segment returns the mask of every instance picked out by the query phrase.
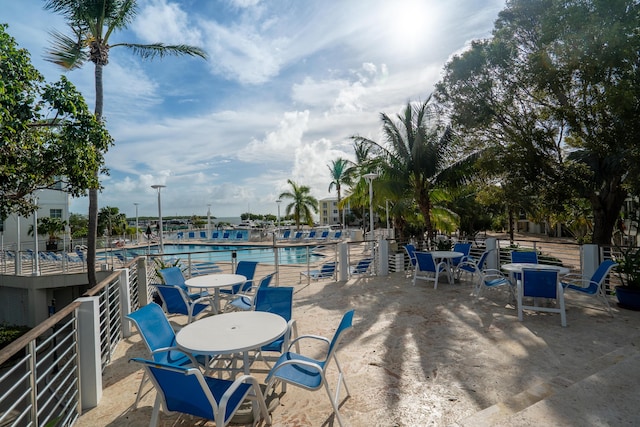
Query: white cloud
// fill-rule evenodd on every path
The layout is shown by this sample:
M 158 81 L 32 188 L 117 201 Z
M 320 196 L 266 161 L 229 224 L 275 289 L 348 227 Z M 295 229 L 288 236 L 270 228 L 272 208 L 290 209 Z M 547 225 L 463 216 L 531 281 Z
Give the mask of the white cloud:
M 286 112 L 283 118 L 279 124 L 277 130 L 268 133 L 263 140 L 252 139 L 248 146 L 238 152 L 238 159 L 250 162 L 282 161 L 283 158 L 290 156 L 292 151 L 302 143 L 302 139 L 309 120 L 309 110 L 299 112 Z
M 136 16 L 136 23 L 130 27 L 141 39 L 147 43 L 154 43 L 160 41 L 166 44 L 181 44 L 200 45 L 202 37 L 199 30 L 189 18 L 188 14 L 180 8 L 179 4 L 174 2 L 169 3 L 165 0 L 147 0 Z

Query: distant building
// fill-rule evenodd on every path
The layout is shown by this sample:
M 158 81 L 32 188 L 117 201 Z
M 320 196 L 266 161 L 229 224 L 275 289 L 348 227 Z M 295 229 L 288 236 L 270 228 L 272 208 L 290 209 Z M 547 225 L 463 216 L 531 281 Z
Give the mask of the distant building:
M 18 239 L 20 243 L 21 250 L 34 249 L 35 245 L 34 240 L 34 236 L 29 236 L 29 231 L 34 223 L 34 216 L 24 217 L 14 214 L 10 214 L 4 221 L 0 221 L 0 232 L 2 249 L 16 250 Z M 64 191 L 60 190 L 48 190 L 43 190 L 37 191 L 38 204 L 37 217 L 40 218 L 45 217 L 60 218 L 67 223 L 69 218 L 70 195 Z M 38 239 L 39 250 L 44 250 L 48 236 L 40 235 Z
M 338 198 L 327 198 L 319 200 L 319 205 L 320 225 L 339 225 L 341 222 L 341 216 L 340 211 L 338 208 Z

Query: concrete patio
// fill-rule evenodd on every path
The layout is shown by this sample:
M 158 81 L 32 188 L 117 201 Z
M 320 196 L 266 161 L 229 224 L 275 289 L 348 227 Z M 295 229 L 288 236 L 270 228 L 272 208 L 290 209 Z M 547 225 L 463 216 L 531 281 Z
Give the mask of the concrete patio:
M 294 314 L 300 334 L 332 335 L 343 312 L 355 308 L 354 328 L 346 334 L 339 355 L 352 395 L 342 403 L 341 412 L 347 424 L 354 426 L 485 426 L 505 425 L 603 426 L 640 425 L 637 398 L 640 394 L 640 312 L 619 309 L 611 297 L 615 317 L 610 317 L 594 299 L 571 293 L 566 294 L 568 327 L 562 329 L 558 314 L 526 313 L 523 323 L 519 321 L 506 289 L 487 290 L 478 301 L 471 294 L 471 282 L 451 284 L 442 281 L 436 290 L 424 282 L 412 286 L 406 273 L 393 273 L 386 277 L 363 277 L 343 282 L 319 281 L 310 284 L 280 283 L 295 287 Z M 100 405 L 84 413 L 76 426 L 141 426 L 149 424 L 155 393 L 149 384 L 138 409 L 132 407 L 143 371 L 127 361 L 132 357 L 148 355 L 137 332 L 118 346 L 115 360 L 105 369 L 104 392 Z M 337 426 L 325 391 L 310 392 L 289 386 L 272 413 L 272 426 Z M 161 414 L 160 426 L 215 425 L 178 414 Z M 173 316 L 172 320 L 177 326 L 185 320 Z

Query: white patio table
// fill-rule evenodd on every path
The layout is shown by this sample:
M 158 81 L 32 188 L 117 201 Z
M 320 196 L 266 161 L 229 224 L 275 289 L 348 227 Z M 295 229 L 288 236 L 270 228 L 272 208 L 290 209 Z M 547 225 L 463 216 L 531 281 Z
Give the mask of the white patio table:
M 236 285 L 241 285 L 245 283 L 247 279 L 245 276 L 237 274 L 219 273 L 215 273 L 213 274 L 209 274 L 193 277 L 185 280 L 185 284 L 190 288 L 209 289 L 214 289 L 214 308 L 217 315 L 220 311 L 220 296 L 219 289 L 229 287 Z
M 453 269 L 451 263 L 452 259 L 464 256 L 464 253 L 456 251 L 440 251 L 429 251 L 434 259 L 435 266 L 441 261 L 445 261 L 448 275 L 448 283 L 453 283 Z
M 232 312 L 203 318 L 185 326 L 176 335 L 176 342 L 179 348 L 190 353 L 205 355 L 210 357 L 222 354 L 230 354 L 243 353 L 243 368 L 245 375 L 250 373 L 249 351 L 258 348 L 271 342 L 283 335 L 287 329 L 287 323 L 285 319 L 277 314 L 267 312 L 248 311 L 244 312 Z

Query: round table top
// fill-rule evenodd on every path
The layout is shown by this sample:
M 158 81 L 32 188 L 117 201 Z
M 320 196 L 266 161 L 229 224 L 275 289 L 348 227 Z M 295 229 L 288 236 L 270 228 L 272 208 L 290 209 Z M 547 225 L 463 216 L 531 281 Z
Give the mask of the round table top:
M 456 251 L 440 251 L 436 250 L 438 251 L 430 251 L 431 255 L 435 258 L 456 258 L 464 256 L 464 253 Z
M 287 323 L 284 318 L 276 314 L 267 312 L 249 311 L 245 312 L 231 312 L 203 318 L 183 327 L 176 335 L 176 341 L 179 347 L 188 352 L 206 355 L 236 353 L 258 348 L 273 341 L 283 335 L 287 329 Z
M 185 280 L 185 284 L 189 287 L 198 288 L 214 288 L 225 287 L 242 284 L 248 279 L 245 276 L 236 274 L 220 273 L 201 275 Z
M 564 274 L 569 273 L 570 269 L 566 267 L 555 265 L 544 264 L 528 263 L 508 263 L 500 265 L 502 269 L 511 272 L 520 272 L 524 269 L 541 270 L 545 270 L 558 271 L 559 274 Z

